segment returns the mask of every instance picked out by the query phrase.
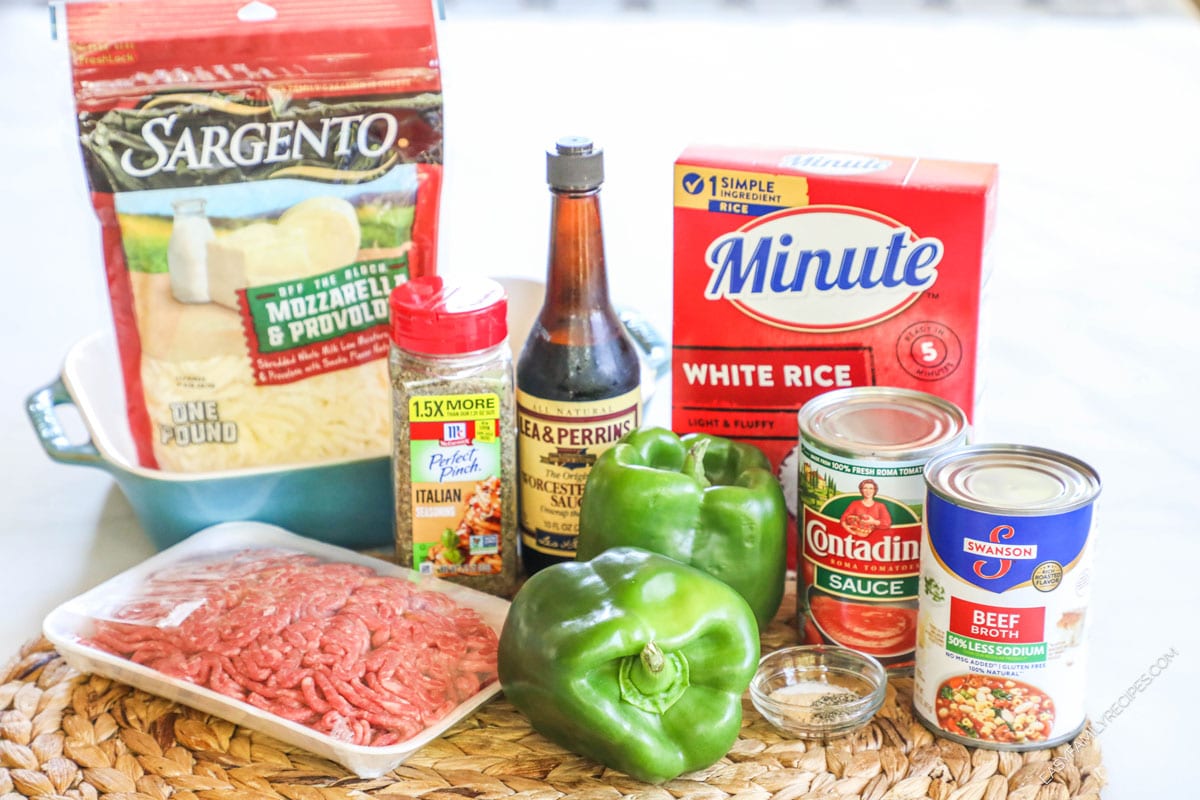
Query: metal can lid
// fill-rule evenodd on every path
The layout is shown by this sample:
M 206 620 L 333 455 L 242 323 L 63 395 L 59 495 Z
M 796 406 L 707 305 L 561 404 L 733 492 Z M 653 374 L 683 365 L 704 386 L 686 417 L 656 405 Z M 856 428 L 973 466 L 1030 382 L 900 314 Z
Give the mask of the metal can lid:
M 604 180 L 603 157 L 603 150 L 597 147 L 590 138 L 578 136 L 567 136 L 558 139 L 554 149 L 547 151 L 547 182 L 554 189 L 573 191 L 584 191 L 594 189 L 600 186 Z
M 865 386 L 828 391 L 810 400 L 799 410 L 798 421 L 803 438 L 832 455 L 854 458 L 871 458 L 883 460 L 918 460 L 930 455 L 957 441 L 964 441 L 969 427 L 965 413 L 954 403 L 928 393 L 901 388 Z
M 969 446 L 939 455 L 925 465 L 925 481 L 931 492 L 959 506 L 986 512 L 1025 516 L 1065 513 L 1088 505 L 1098 496 L 1101 486 L 1099 476 L 1093 468 L 1078 459 L 1054 450 L 1014 444 L 981 444 Z

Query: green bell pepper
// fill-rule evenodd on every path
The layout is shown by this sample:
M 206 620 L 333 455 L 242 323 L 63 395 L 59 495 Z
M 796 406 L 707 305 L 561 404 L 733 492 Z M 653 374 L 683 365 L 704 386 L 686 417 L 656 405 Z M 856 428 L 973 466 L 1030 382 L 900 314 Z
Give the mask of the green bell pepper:
M 499 681 L 508 700 L 530 720 L 535 730 L 561 746 L 644 781 L 658 783 L 714 763 L 727 753 L 738 736 L 742 715 L 741 697 L 754 674 L 761 649 L 752 611 L 735 591 L 704 573 L 666 557 L 636 548 L 614 548 L 587 562 L 560 562 L 533 575 L 513 599 L 499 642 Z
M 778 610 L 783 597 L 786 568 L 787 511 L 782 490 L 762 452 L 754 446 L 704 434 L 690 434 L 681 438 L 666 429 L 653 427 L 629 432 L 595 462 L 585 487 L 580 512 L 576 559 L 585 561 L 614 546 L 636 546 L 668 556 L 702 570 L 735 588 L 753 608 L 759 627 L 765 629 Z

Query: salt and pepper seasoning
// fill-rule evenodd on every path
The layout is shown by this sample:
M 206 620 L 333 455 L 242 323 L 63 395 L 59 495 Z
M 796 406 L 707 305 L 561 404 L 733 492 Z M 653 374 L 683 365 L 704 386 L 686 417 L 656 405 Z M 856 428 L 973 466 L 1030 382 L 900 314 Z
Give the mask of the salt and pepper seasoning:
M 632 342 L 611 305 L 607 283 L 598 191 L 603 180 L 603 153 L 589 138 L 564 136 L 547 155 L 547 179 L 553 199 L 545 301 L 520 354 L 517 369 L 517 406 L 522 560 L 527 574 L 574 557 L 578 530 L 578 511 L 588 472 L 598 456 L 641 422 L 640 364 Z
M 390 298 L 392 342 L 389 361 L 393 393 L 393 474 L 395 489 L 397 559 L 401 565 L 502 596 L 514 593 L 520 571 L 517 538 L 516 457 L 512 357 L 507 338 L 507 301 L 503 288 L 493 280 L 477 279 L 454 283 L 437 276 L 417 278 L 394 289 Z

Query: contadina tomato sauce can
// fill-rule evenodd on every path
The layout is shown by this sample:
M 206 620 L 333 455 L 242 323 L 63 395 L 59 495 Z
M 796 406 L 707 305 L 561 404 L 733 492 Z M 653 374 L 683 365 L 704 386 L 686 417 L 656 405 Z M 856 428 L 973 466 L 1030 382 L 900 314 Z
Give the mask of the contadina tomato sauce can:
M 923 545 L 914 692 L 914 703 L 920 720 L 937 733 L 963 744 L 1009 750 L 1030 750 L 1058 745 L 1076 736 L 1085 724 L 1084 693 L 1086 658 L 1084 634 L 1091 578 L 1091 537 L 1094 502 L 1101 488 L 1097 473 L 1083 462 L 1058 452 L 1015 445 L 975 445 L 931 459 L 924 472 L 928 490 Z
M 808 643 L 836 643 L 876 657 L 893 674 L 910 674 L 914 662 L 920 561 L 919 552 L 925 492 L 923 473 L 926 462 L 936 453 L 965 444 L 969 428 L 965 414 L 955 404 L 925 392 L 889 387 L 856 387 L 824 393 L 807 402 L 799 412 L 801 464 L 798 473 L 798 490 L 803 512 L 799 530 L 798 615 L 801 638 Z

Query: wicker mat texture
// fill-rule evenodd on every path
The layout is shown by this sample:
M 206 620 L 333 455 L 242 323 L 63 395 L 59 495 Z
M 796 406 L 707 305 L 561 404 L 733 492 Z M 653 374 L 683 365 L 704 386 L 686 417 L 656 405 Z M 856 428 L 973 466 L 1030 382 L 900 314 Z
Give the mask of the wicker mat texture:
M 1098 798 L 1105 779 L 1096 737 L 1085 732 L 1072 745 L 1022 754 L 970 748 L 934 737 L 912 717 L 910 679 L 892 680 L 881 713 L 858 733 L 823 744 L 784 738 L 760 717 L 747 698 L 742 733 L 727 757 L 709 768 L 658 786 L 642 783 L 555 746 L 533 732 L 524 718 L 500 695 L 388 775 L 375 779 L 359 779 L 335 764 L 238 726 L 101 677 L 81 674 L 69 667 L 44 639 L 29 643 L 0 673 L 0 800 L 20 797 L 83 800 L 341 800 L 367 796 L 432 800 L 673 800 L 805 800 L 809 798 L 863 798 L 867 800 L 1060 800 Z M 788 596 L 780 616 L 763 634 L 764 651 L 793 643 L 794 598 Z

